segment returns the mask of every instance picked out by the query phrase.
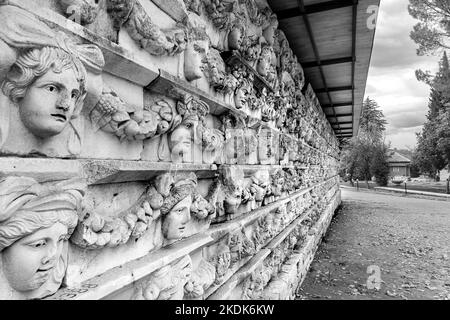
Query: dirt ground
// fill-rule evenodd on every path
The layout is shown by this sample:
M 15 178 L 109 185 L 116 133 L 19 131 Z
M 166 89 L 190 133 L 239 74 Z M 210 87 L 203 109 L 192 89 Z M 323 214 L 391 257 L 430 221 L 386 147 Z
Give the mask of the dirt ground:
M 419 299 L 450 300 L 450 206 L 449 202 L 402 197 L 366 191 L 343 190 L 343 205 L 334 218 L 326 236 L 321 244 L 307 276 L 298 292 L 300 299 L 316 300 L 327 299 L 339 300 L 344 299 L 373 299 L 377 300 L 386 299 Z

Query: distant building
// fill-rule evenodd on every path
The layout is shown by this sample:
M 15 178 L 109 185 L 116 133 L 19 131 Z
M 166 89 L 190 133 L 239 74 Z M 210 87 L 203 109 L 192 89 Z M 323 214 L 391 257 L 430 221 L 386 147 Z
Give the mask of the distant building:
M 448 168 L 443 169 L 440 173 L 440 180 L 443 181 L 448 180 L 446 179 L 450 178 L 450 166 L 449 164 Z
M 411 173 L 410 169 L 411 165 L 411 160 L 406 157 L 395 151 L 391 151 L 390 150 L 388 159 L 389 171 L 389 175 L 390 177 L 399 176 L 403 176 L 410 177 Z

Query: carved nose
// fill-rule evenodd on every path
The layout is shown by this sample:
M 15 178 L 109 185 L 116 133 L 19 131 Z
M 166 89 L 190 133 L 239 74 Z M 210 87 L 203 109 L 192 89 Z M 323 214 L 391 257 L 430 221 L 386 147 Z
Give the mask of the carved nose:
M 191 217 L 190 210 L 187 210 L 184 218 L 183 221 L 184 224 L 188 223 L 191 219 Z
M 55 261 L 58 249 L 58 247 L 55 243 L 55 245 L 51 245 L 49 244 L 47 248 L 47 250 L 46 254 L 43 258 L 42 260 L 42 264 L 45 265 L 53 263 Z
M 69 111 L 71 106 L 70 103 L 68 96 L 65 94 L 58 99 L 56 106 L 57 108 L 62 110 L 66 112 Z

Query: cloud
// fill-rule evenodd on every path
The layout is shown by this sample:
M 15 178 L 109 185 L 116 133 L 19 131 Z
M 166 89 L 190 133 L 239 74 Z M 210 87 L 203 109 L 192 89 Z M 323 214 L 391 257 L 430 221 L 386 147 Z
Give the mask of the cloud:
M 416 55 L 417 46 L 410 37 L 413 27 L 418 21 L 412 18 L 407 11 L 409 0 L 383 0 L 381 3 L 376 36 L 372 61 L 373 68 L 390 69 L 399 69 L 413 65 L 428 65 L 429 57 L 420 57 Z
M 416 146 L 416 133 L 420 131 L 425 121 L 428 110 L 428 103 L 430 88 L 425 84 L 418 81 L 415 76 L 415 70 L 420 69 L 429 70 L 434 73 L 437 69 L 440 57 L 430 56 L 419 57 L 416 53 L 417 46 L 410 38 L 410 33 L 417 21 L 410 16 L 407 9 L 409 0 L 382 0 L 381 3 L 374 46 L 366 91 L 366 96 L 377 101 L 388 122 L 386 135 L 387 140 L 392 142 L 392 146 L 397 148 L 412 147 Z
M 390 125 L 394 128 L 402 129 L 415 128 L 419 126 L 422 126 L 426 119 L 426 116 L 422 114 L 415 112 L 405 112 L 401 114 L 397 114 L 391 117 L 390 118 Z
M 418 133 L 422 130 L 423 126 L 418 126 L 418 127 L 403 129 L 395 129 L 391 131 L 388 130 L 386 137 L 386 141 L 391 143 L 391 147 L 402 148 L 414 148 L 416 145 L 416 133 Z

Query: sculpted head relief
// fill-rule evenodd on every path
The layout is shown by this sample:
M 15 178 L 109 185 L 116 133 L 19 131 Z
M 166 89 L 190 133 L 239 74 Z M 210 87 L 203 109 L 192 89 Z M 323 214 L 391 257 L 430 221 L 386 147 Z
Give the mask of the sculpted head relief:
M 245 32 L 246 32 L 244 24 L 240 22 L 237 22 L 232 28 L 228 36 L 228 46 L 230 50 L 240 50 L 245 36 Z
M 248 105 L 248 101 L 252 92 L 252 88 L 250 82 L 246 79 L 242 79 L 240 85 L 236 88 L 235 93 L 234 101 L 235 103 L 235 107 L 238 109 L 245 109 Z
M 197 134 L 199 131 L 198 126 L 204 126 L 204 120 L 209 111 L 209 108 L 207 104 L 189 95 L 187 95 L 184 100 L 179 102 L 177 106 L 177 109 L 183 120 L 169 135 L 169 146 L 173 162 L 177 163 L 188 162 L 188 163 L 193 161 L 193 151 L 194 143 L 199 144 L 201 143 Z
M 0 181 L 0 251 L 2 255 L 3 273 L 11 288 L 25 295 L 30 299 L 41 298 L 53 294 L 60 286 L 67 267 L 67 241 L 76 226 L 82 198 L 84 194 L 84 184 L 78 179 L 71 180 L 47 187 L 38 184 L 34 179 L 26 178 L 8 177 Z
M 171 184 L 169 194 L 164 200 L 164 202 L 161 208 L 161 213 L 163 217 L 162 228 L 163 234 L 166 239 L 170 241 L 174 241 L 182 239 L 185 233 L 188 222 L 191 220 L 191 207 L 193 203 L 193 193 L 197 183 L 196 174 L 192 174 L 187 177 L 182 177 L 175 180 L 173 184 Z M 162 179 L 161 182 L 166 180 Z
M 206 61 L 209 49 L 209 39 L 207 34 L 205 30 L 200 28 L 193 28 L 189 34 L 189 41 L 186 48 L 185 55 L 185 59 L 184 66 L 185 76 L 188 81 L 191 81 L 199 79 L 203 77 L 203 65 Z
M 41 49 L 33 49 L 20 56 L 7 75 L 2 87 L 3 93 L 11 99 L 19 108 L 20 118 L 27 129 L 36 136 L 42 138 L 48 138 L 62 133 L 72 119 L 76 118 L 81 110 L 86 92 L 85 84 L 86 78 L 86 71 L 80 60 L 62 49 L 50 47 L 45 47 Z

